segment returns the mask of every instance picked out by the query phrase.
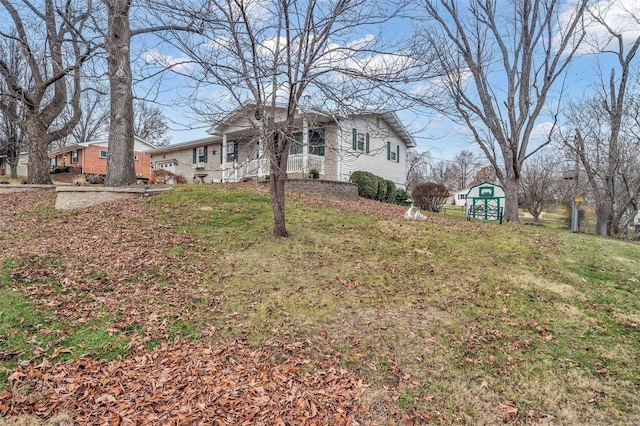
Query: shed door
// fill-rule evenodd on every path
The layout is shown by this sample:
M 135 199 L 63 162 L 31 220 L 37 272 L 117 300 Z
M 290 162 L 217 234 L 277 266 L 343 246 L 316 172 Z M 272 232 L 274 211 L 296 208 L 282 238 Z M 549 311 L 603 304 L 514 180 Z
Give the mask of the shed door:
M 474 218 L 480 218 L 486 220 L 500 220 L 501 213 L 500 198 L 489 198 L 483 197 L 481 198 L 473 198 L 471 206 L 470 216 Z

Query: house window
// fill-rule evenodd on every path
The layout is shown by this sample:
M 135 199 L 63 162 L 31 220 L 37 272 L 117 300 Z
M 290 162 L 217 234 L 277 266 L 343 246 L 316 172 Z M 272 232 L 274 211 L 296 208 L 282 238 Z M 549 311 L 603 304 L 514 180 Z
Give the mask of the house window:
M 236 162 L 238 158 L 238 142 L 234 142 L 227 145 L 227 162 Z
M 108 151 L 104 150 L 100 150 L 99 154 L 99 158 L 107 158 L 108 154 Z
M 325 134 L 324 129 L 315 129 L 309 131 L 309 143 L 308 152 L 313 155 L 324 156 L 325 150 Z
M 400 159 L 400 146 L 398 145 L 392 145 L 391 142 L 387 142 L 387 159 L 390 161 L 394 162 L 399 163 Z
M 303 134 L 301 133 L 295 133 L 293 136 L 293 141 L 292 139 L 290 145 L 289 150 L 289 154 L 292 155 L 302 154 L 303 152 Z
M 75 164 L 78 163 L 78 152 L 79 151 L 75 150 L 71 152 L 71 164 Z
M 365 149 L 365 135 L 361 133 L 358 133 L 357 138 L 357 150 L 362 151 L 366 150 Z
M 136 154 L 134 154 L 134 161 L 138 161 L 138 155 Z
M 192 164 L 205 163 L 209 162 L 208 161 L 208 146 L 203 146 L 205 147 L 193 148 L 192 155 Z
M 397 155 L 396 151 L 389 141 L 388 143 L 387 141 L 388 160 L 392 161 L 393 162 L 397 162 Z
M 458 200 L 465 200 L 466 198 L 466 194 L 458 194 Z
M 55 156 L 54 158 L 50 158 L 50 168 L 54 168 L 58 165 L 57 164 Z
M 354 128 L 352 130 L 352 149 L 355 151 L 361 151 L 369 154 L 369 134 L 360 132 Z

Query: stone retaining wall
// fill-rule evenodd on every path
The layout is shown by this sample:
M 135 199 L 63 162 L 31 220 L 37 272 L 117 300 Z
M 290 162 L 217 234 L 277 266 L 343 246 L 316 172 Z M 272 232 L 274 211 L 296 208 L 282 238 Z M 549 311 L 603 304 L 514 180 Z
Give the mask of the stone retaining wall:
M 154 188 L 152 189 L 144 187 L 89 187 L 59 186 L 57 189 L 57 195 L 55 208 L 59 210 L 74 210 L 115 200 L 153 195 L 170 189 L 172 188 Z
M 56 188 L 56 185 L 41 185 L 21 184 L 17 185 L 11 184 L 0 184 L 0 194 L 5 193 L 9 193 L 22 192 L 36 190 L 50 189 L 52 190 Z
M 288 179 L 286 182 L 286 190 L 322 196 L 344 198 L 342 199 L 357 200 L 358 198 L 358 194 L 357 185 L 353 183 L 316 179 Z

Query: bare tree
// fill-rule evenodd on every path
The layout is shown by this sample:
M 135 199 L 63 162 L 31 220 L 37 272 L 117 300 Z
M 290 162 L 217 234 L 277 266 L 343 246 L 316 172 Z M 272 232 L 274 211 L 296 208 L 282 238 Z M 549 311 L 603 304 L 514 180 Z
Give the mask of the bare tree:
M 498 180 L 494 166 L 486 165 L 479 168 L 477 172 L 475 173 L 474 177 L 470 183 L 470 186 L 474 186 L 480 184 L 484 182 L 494 183 Z
M 426 182 L 429 177 L 429 164 L 431 161 L 431 157 L 429 151 L 420 152 L 413 150 L 409 150 L 407 154 L 407 168 L 406 189 L 409 193 L 414 185 L 419 182 Z
M 83 89 L 80 98 L 80 107 L 82 111 L 82 115 L 79 121 L 72 131 L 68 136 L 53 143 L 53 147 L 61 148 L 70 144 L 76 144 L 99 139 L 105 137 L 108 129 L 109 117 L 109 107 L 108 90 L 104 88 L 98 83 L 92 83 Z M 68 120 L 72 111 L 65 109 L 60 118 L 64 121 Z M 83 80 L 83 84 L 86 84 L 87 80 L 86 76 Z
M 615 19 L 611 19 L 607 16 L 611 9 L 602 9 L 599 4 L 589 13 L 606 33 L 606 37 L 594 38 L 591 43 L 595 51 L 611 57 L 615 60 L 607 77 L 606 71 L 602 73 L 597 95 L 580 105 L 574 103 L 570 109 L 570 121 L 576 128 L 575 145 L 568 144 L 579 158 L 585 170 L 596 204 L 596 232 L 600 235 L 615 235 L 619 232 L 622 218 L 626 216 L 627 210 L 630 206 L 637 207 L 636 202 L 640 188 L 633 176 L 637 168 L 637 133 L 634 126 L 638 124 L 637 96 L 628 101 L 628 93 L 633 82 L 632 64 L 640 45 L 640 35 L 629 41 L 624 36 L 626 24 L 631 23 L 636 26 L 639 18 L 630 11 L 623 9 L 627 18 L 622 20 L 619 14 L 615 12 Z
M 636 97 L 627 96 L 618 133 L 613 143 L 611 116 L 608 111 L 608 103 L 598 95 L 582 102 L 573 104 L 568 108 L 569 122 L 577 127 L 575 138 L 568 138 L 564 143 L 578 159 L 585 174 L 590 196 L 594 199 L 596 210 L 596 232 L 600 235 L 616 235 L 625 225 L 624 221 L 632 211 L 637 211 L 638 201 L 640 194 L 640 174 L 637 169 L 640 162 L 640 140 L 634 128 L 640 124 L 637 117 L 640 111 Z
M 108 24 L 105 44 L 107 58 L 110 93 L 110 110 L 107 170 L 104 185 L 109 187 L 130 185 L 136 183 L 136 177 L 134 159 L 134 146 L 133 85 L 130 50 L 133 33 L 130 26 L 130 13 L 132 0 L 102 0 L 107 7 Z
M 134 101 L 134 135 L 159 147 L 169 144 L 170 140 L 168 135 L 169 127 L 165 117 L 160 107 L 153 105 L 148 102 L 142 100 Z
M 389 9 L 390 2 L 381 3 L 364 0 L 293 1 L 277 0 L 262 1 L 212 0 L 196 5 L 197 14 L 203 21 L 204 39 L 182 39 L 182 46 L 201 67 L 200 84 L 216 84 L 222 93 L 210 110 L 214 122 L 220 122 L 227 114 L 244 107 L 250 118 L 250 125 L 270 162 L 270 183 L 271 203 L 274 214 L 274 235 L 280 237 L 288 236 L 285 221 L 285 183 L 289 150 L 296 131 L 296 122 L 304 111 L 318 106 L 308 104 L 318 99 L 347 115 L 351 109 L 366 105 L 380 105 L 382 96 L 369 85 L 357 86 L 362 76 L 375 80 L 378 68 L 371 62 L 372 41 L 367 38 L 354 41 L 354 34 L 364 27 L 383 23 L 393 18 L 395 12 Z M 391 67 L 385 67 L 385 77 L 391 75 Z
M 3 105 L 0 108 L 0 155 L 4 156 L 5 161 L 10 170 L 10 178 L 17 179 L 17 170 L 20 154 L 23 148 L 27 148 L 24 133 L 19 125 L 19 121 L 22 114 L 22 105 L 18 100 L 10 96 L 3 95 L 0 99 Z M 20 51 L 19 45 L 13 40 L 3 40 L 0 44 L 0 56 L 10 68 L 12 73 L 19 80 L 24 82 L 24 76 L 23 71 L 25 65 Z M 4 81 L 0 81 L 0 93 L 4 94 L 8 94 L 9 90 L 6 86 Z
M 435 183 L 440 184 L 451 190 L 453 186 L 454 171 L 451 163 L 447 161 L 441 160 L 432 163 L 430 169 L 430 180 Z
M 478 168 L 479 163 L 473 152 L 467 150 L 463 150 L 455 156 L 453 165 L 452 166 L 452 170 L 454 177 L 454 186 L 458 189 L 462 189 L 467 188 L 471 180 Z
M 101 0 L 107 7 L 108 26 L 104 44 L 107 52 L 108 70 L 110 93 L 109 145 L 105 186 L 123 186 L 135 184 L 136 180 L 134 157 L 134 143 L 135 127 L 133 81 L 131 58 L 131 38 L 144 34 L 157 34 L 169 31 L 197 32 L 197 27 L 191 21 L 200 21 L 197 15 L 181 15 L 175 11 L 186 12 L 186 8 L 180 9 L 179 4 L 172 2 L 146 0 Z M 162 13 L 169 19 L 180 20 L 186 24 L 182 25 L 174 23 L 163 24 Z M 136 6 L 136 21 L 140 26 L 135 28 L 131 28 L 131 12 Z
M 80 89 L 80 68 L 96 47 L 87 41 L 85 25 L 90 16 L 92 2 L 58 2 L 54 0 L 43 0 L 37 3 L 26 0 L 21 2 L 25 7 L 19 8 L 11 0 L 0 0 L 3 23 L 0 27 L 0 35 L 6 39 L 13 40 L 18 44 L 29 74 L 27 85 L 11 68 L 5 58 L 0 58 L 0 76 L 8 90 L 3 96 L 0 109 L 22 128 L 28 138 L 29 147 L 28 182 L 34 184 L 50 184 L 48 150 L 50 143 L 69 135 L 82 115 L 79 107 Z M 6 101 L 8 96 L 20 103 L 21 115 L 16 117 Z M 73 112 L 66 122 L 52 126 L 65 108 L 71 108 Z
M 559 164 L 557 153 L 549 152 L 540 152 L 529 160 L 522 170 L 520 186 L 520 205 L 526 209 L 533 217 L 535 224 L 539 223 L 540 216 L 544 208 L 554 200 L 552 196 L 555 186 Z
M 429 47 L 439 50 L 438 58 L 447 77 L 442 80 L 452 104 L 440 109 L 443 113 L 465 124 L 472 131 L 475 141 L 482 150 L 493 167 L 506 192 L 505 220 L 518 223 L 518 187 L 523 163 L 531 155 L 549 143 L 550 139 L 544 140 L 534 148 L 530 144 L 530 138 L 544 108 L 550 90 L 563 74 L 583 37 L 581 22 L 587 6 L 587 0 L 579 0 L 570 14 L 565 9 L 566 3 L 560 0 L 503 2 L 480 0 L 459 3 L 455 0 L 429 0 L 424 3 L 426 12 L 433 25 L 419 35 L 427 39 Z

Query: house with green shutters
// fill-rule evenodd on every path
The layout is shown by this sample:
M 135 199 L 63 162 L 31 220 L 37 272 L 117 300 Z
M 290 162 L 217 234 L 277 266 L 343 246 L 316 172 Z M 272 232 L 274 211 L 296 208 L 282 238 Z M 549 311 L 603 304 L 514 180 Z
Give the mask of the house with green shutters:
M 290 145 L 287 173 L 290 178 L 306 178 L 313 169 L 318 171 L 321 179 L 347 182 L 354 171 L 367 171 L 392 181 L 401 188 L 406 185 L 406 168 L 407 150 L 416 147 L 415 141 L 394 112 L 363 114 L 344 116 L 324 111 L 312 110 L 300 112 L 295 123 L 294 138 Z M 178 143 L 147 151 L 151 158 L 151 170 L 164 170 L 184 176 L 189 182 L 199 183 L 208 182 L 236 182 L 254 178 L 263 179 L 270 174 L 270 164 L 259 136 L 261 117 L 249 106 L 236 111 L 222 122 L 208 129 L 209 137 Z M 284 110 L 275 110 L 273 119 L 284 119 Z

